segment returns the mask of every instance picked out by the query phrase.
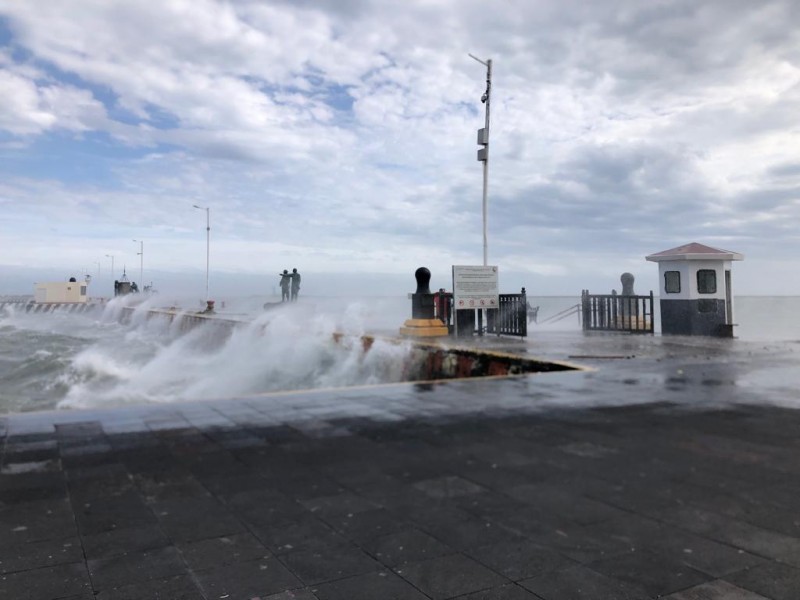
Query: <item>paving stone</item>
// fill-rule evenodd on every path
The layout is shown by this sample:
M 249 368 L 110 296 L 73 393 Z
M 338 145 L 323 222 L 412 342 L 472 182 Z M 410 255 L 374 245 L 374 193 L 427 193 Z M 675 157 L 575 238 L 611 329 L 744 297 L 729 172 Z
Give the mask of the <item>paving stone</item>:
M 527 505 L 504 494 L 492 491 L 485 491 L 478 493 L 457 497 L 452 499 L 452 504 L 464 511 L 472 515 L 489 520 L 493 517 L 512 514 L 524 509 Z
M 643 547 L 654 552 L 667 557 L 671 560 L 682 562 L 694 569 L 713 576 L 719 577 L 764 563 L 766 559 L 754 555 L 737 548 L 692 534 L 684 534 L 680 532 L 673 532 L 669 535 L 659 537 L 646 542 Z
M 728 581 L 740 587 L 763 595 L 773 600 L 796 600 L 800 586 L 800 569 L 779 563 L 767 563 L 738 573 L 729 575 L 724 578 Z
M 736 521 L 729 521 L 724 527 L 717 529 L 708 535 L 715 539 L 763 556 L 778 559 L 796 566 L 800 567 L 800 539 L 784 535 L 745 523 Z
M 663 600 L 768 600 L 767 598 L 759 594 L 744 589 L 722 580 L 716 580 L 693 587 L 689 589 L 666 596 Z
M 207 489 L 188 472 L 180 469 L 167 469 L 153 472 L 140 472 L 133 475 L 133 480 L 145 502 L 150 503 L 188 497 L 198 497 L 209 494 Z
M 72 595 L 78 595 L 91 592 L 89 575 L 83 562 L 77 563 L 27 570 L 0 576 L 0 598 L 17 599 L 29 598 L 31 599 L 60 598 Z
M 608 520 L 627 514 L 618 508 L 592 499 L 582 497 L 569 488 L 557 489 L 553 485 L 531 484 L 519 485 L 504 491 L 511 497 L 525 503 L 533 505 L 551 513 L 557 514 L 562 518 L 584 525 Z
M 455 523 L 447 523 L 420 525 L 419 528 L 448 545 L 460 550 L 464 550 L 520 537 L 515 533 L 489 521 L 471 517 L 469 519 Z
M 280 560 L 307 585 L 314 585 L 324 582 L 366 573 L 380 569 L 381 565 L 361 550 L 353 546 L 347 545 L 338 547 L 310 548 L 281 555 Z
M 378 571 L 319 585 L 313 586 L 313 592 L 319 600 L 372 600 L 378 598 L 382 600 L 424 600 L 429 597 L 420 592 L 407 582 L 390 571 Z
M 581 565 L 578 565 L 519 582 L 522 586 L 545 600 L 645 600 L 651 597 L 642 589 L 606 576 Z
M 408 524 L 396 513 L 382 508 L 353 513 L 344 514 L 334 517 L 324 517 L 325 522 L 344 536 L 359 543 L 383 535 L 400 531 L 407 528 Z
M 69 483 L 71 496 L 88 496 L 114 493 L 134 488 L 127 468 L 121 463 L 113 461 L 102 465 L 85 466 L 65 469 Z
M 508 584 L 501 586 L 464 595 L 459 596 L 459 600 L 540 600 L 540 597 L 516 584 Z
M 413 487 L 422 491 L 428 495 L 435 498 L 452 498 L 462 496 L 478 494 L 486 489 L 472 482 L 455 475 L 451 475 L 432 479 L 427 479 L 414 483 Z
M 32 501 L 16 504 L 0 510 L 0 547 L 7 545 L 16 545 L 26 542 L 50 540 L 58 540 L 77 536 L 77 530 L 70 502 L 65 498 Z
M 730 523 L 730 519 L 722 515 L 703 509 L 693 506 L 676 506 L 665 508 L 661 507 L 647 513 L 669 524 L 670 524 L 701 535 L 707 535 L 713 532 L 724 528 Z
M 0 574 L 9 573 L 71 563 L 78 563 L 84 560 L 83 550 L 81 546 L 81 540 L 77 537 L 63 539 L 39 541 L 0 546 Z
M 308 517 L 300 521 L 290 522 L 284 522 L 274 527 L 255 526 L 251 528 L 258 539 L 274 553 L 278 555 L 306 548 L 332 548 L 347 544 L 347 539 L 324 523 L 314 517 Z
M 170 541 L 158 525 L 146 525 L 145 526 L 117 529 L 90 535 L 85 535 L 81 538 L 84 551 L 87 559 L 109 558 L 123 554 L 156 549 L 169 545 Z
M 379 507 L 375 503 L 365 498 L 349 492 L 344 492 L 339 494 L 328 496 L 312 498 L 307 500 L 300 500 L 300 504 L 304 506 L 311 512 L 321 517 L 335 517 L 335 516 L 351 514 L 372 510 Z
M 359 491 L 361 495 L 381 506 L 391 510 L 395 509 L 403 511 L 409 507 L 424 504 L 431 508 L 443 505 L 438 499 L 432 498 L 420 490 L 413 487 L 408 482 L 404 482 L 392 477 L 381 477 L 371 484 L 362 486 Z
M 191 568 L 198 571 L 212 568 L 231 563 L 246 562 L 254 560 L 266 559 L 271 556 L 271 552 L 250 533 L 242 533 L 233 535 L 179 544 L 178 547 L 184 559 Z
M 27 462 L 35 462 L 57 460 L 59 456 L 57 440 L 51 439 L 46 439 L 39 441 L 9 443 L 5 445 L 2 462 L 4 464 Z
M 301 582 L 275 558 L 239 563 L 232 563 L 219 568 L 196 572 L 196 576 L 207 598 L 223 598 L 227 597 L 247 599 L 266 596 L 279 592 L 303 587 Z
M 488 517 L 491 521 L 516 534 L 534 539 L 541 536 L 547 536 L 554 531 L 560 531 L 578 527 L 574 523 L 567 520 L 558 513 L 530 505 L 517 509 Z M 587 532 L 591 530 L 586 528 Z
M 118 453 L 119 459 L 132 474 L 139 473 L 156 473 L 160 471 L 176 468 L 175 460 L 168 450 L 150 436 L 146 436 L 139 445 L 133 447 L 126 453 Z
M 290 590 L 270 595 L 264 598 L 263 600 L 318 600 L 318 596 L 309 588 L 302 588 L 304 589 Z
M 475 461 L 474 463 L 462 465 L 456 470 L 461 476 L 482 486 L 485 488 L 493 490 L 501 490 L 529 483 L 534 480 L 540 480 L 532 475 L 529 470 L 522 468 L 506 467 L 489 462 L 479 461 Z
M 429 596 L 435 599 L 444 599 L 501 586 L 509 582 L 508 580 L 470 558 L 461 554 L 453 554 L 423 561 L 405 564 L 395 569 L 398 574 Z
M 116 529 L 154 525 L 157 522 L 152 510 L 146 505 L 138 494 L 132 490 L 127 490 L 111 496 L 97 495 L 74 500 L 75 518 L 81 535 L 91 535 Z
M 518 540 L 516 541 L 504 541 L 494 544 L 467 550 L 465 552 L 483 564 L 513 581 L 517 581 L 538 576 L 558 570 L 574 564 L 574 562 L 554 551 L 544 548 L 529 540 Z
M 543 547 L 556 551 L 573 560 L 584 564 L 605 558 L 625 554 L 631 551 L 630 545 L 626 543 L 604 535 L 598 534 L 584 526 L 570 525 L 545 525 L 529 537 Z
M 93 598 L 97 600 L 140 600 L 144 599 L 161 600 L 207 600 L 200 588 L 189 575 L 178 575 L 172 577 L 162 578 L 137 582 L 119 587 L 102 590 Z
M 711 577 L 687 566 L 682 562 L 671 560 L 662 555 L 657 555 L 647 551 L 638 551 L 590 563 L 590 568 L 618 580 L 629 583 L 645 590 L 650 596 L 661 596 L 708 581 Z
M 662 539 L 670 537 L 676 533 L 682 536 L 689 535 L 654 519 L 634 513 L 628 513 L 620 517 L 610 520 L 586 526 L 585 530 L 597 536 L 604 536 L 622 543 L 634 551 L 650 545 Z
M 153 579 L 161 579 L 183 574 L 187 569 L 175 547 L 165 547 L 142 552 L 136 552 L 103 559 L 88 560 L 88 565 L 95 590 L 105 590 L 121 587 L 141 581 L 145 581 Z
M 648 518 L 633 514 L 588 527 L 595 535 L 605 535 L 612 539 L 622 541 L 637 550 L 648 550 L 666 557 L 673 561 L 679 561 L 695 569 L 714 576 L 720 576 L 760 564 L 764 559 L 744 551 L 699 535 L 683 531 Z
M 272 528 L 306 519 L 317 519 L 307 508 L 283 494 L 272 490 L 253 490 L 245 492 L 239 492 L 228 498 L 224 499 L 226 504 L 237 517 L 251 526 L 261 528 Z
M 375 538 L 364 544 L 364 548 L 372 555 L 383 564 L 392 567 L 409 562 L 416 562 L 435 557 L 455 553 L 455 550 L 429 535 L 416 529 L 408 529 Z
M 304 470 L 294 471 L 291 475 L 275 479 L 270 477 L 269 481 L 273 488 L 298 501 L 312 500 L 328 496 L 337 496 L 345 491 L 335 480 L 325 477 L 318 473 L 306 469 Z
M 45 470 L 40 472 L 4 473 L 0 474 L 0 503 L 9 504 L 21 503 L 46 499 L 61 499 L 67 496 L 66 480 L 62 471 Z
M 159 502 L 155 502 L 150 505 L 160 525 L 172 541 L 181 542 L 219 537 L 244 532 L 244 526 L 229 510 L 226 506 L 210 497 L 174 498 Z

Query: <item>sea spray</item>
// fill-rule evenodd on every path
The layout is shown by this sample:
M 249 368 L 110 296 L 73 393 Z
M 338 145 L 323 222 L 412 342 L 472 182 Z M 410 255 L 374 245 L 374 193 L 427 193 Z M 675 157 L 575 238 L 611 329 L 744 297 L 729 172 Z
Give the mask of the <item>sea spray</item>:
M 211 321 L 185 332 L 167 315 L 148 315 L 146 308 L 136 308 L 117 336 L 101 340 L 78 353 L 59 380 L 69 390 L 58 403 L 59 408 L 85 408 L 137 403 L 164 403 L 195 399 L 224 398 L 274 391 L 370 384 L 400 380 L 409 347 L 408 343 L 376 341 L 366 353 L 359 337 L 365 328 L 358 316 L 364 308 L 355 304 L 337 316 L 309 310 L 307 305 L 286 305 L 264 312 L 249 323 L 223 328 Z M 118 306 L 108 306 L 103 319 L 124 317 Z

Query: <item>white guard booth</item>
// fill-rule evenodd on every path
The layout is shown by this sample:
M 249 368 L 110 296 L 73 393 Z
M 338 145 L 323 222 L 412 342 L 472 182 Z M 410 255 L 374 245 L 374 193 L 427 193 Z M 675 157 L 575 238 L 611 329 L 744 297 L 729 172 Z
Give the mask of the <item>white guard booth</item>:
M 734 316 L 731 277 L 731 261 L 743 260 L 743 254 L 711 247 L 698 243 L 691 243 L 646 256 L 646 260 L 659 263 L 661 330 L 662 334 L 717 336 L 722 337 L 733 337 Z

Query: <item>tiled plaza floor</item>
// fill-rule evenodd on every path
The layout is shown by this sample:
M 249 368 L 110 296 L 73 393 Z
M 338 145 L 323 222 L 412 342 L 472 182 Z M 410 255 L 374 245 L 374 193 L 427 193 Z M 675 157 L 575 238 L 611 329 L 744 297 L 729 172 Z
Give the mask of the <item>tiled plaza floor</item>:
M 667 598 L 671 600 L 798 599 L 800 590 L 800 412 L 788 406 L 798 401 L 795 345 L 603 336 L 512 345 L 517 350 L 583 363 L 597 370 L 500 379 L 301 392 L 165 406 L 0 416 L 0 599 L 342 599 L 586 600 Z

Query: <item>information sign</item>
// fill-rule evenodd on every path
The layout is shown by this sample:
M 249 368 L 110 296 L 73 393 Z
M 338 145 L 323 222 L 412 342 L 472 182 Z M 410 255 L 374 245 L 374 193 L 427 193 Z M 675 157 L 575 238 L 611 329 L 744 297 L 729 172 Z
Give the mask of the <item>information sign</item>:
M 470 309 L 498 309 L 499 303 L 498 266 L 458 266 L 454 265 L 452 269 L 453 275 L 453 301 L 455 310 Z

